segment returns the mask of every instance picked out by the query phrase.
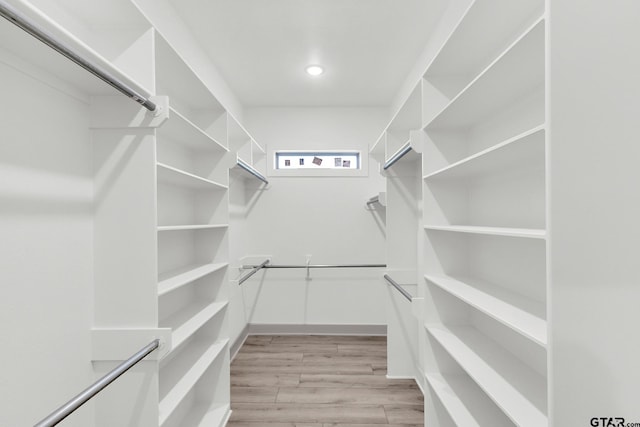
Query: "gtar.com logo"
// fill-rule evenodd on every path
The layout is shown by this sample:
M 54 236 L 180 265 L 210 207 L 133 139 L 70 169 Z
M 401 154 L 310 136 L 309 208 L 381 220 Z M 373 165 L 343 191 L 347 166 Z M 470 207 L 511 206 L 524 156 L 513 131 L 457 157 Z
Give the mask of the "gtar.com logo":
M 591 419 L 590 424 L 593 427 L 625 427 L 625 419 L 620 417 L 595 417 Z

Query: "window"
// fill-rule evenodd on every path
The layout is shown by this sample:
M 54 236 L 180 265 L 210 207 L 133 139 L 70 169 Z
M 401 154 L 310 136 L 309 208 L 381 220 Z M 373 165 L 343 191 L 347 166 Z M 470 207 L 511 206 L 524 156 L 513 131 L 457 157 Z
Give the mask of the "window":
M 279 170 L 311 169 L 354 170 L 361 170 L 360 156 L 360 152 L 356 151 L 277 151 L 275 154 L 275 168 Z

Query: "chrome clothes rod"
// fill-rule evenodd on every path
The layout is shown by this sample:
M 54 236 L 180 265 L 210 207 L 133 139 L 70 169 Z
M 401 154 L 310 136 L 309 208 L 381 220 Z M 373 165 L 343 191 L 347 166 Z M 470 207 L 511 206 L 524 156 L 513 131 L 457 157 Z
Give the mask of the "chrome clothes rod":
M 403 288 L 389 276 L 386 274 L 383 276 L 385 280 L 400 292 L 407 300 L 412 301 L 412 296 Z
M 263 267 L 262 268 L 268 269 L 294 269 L 299 268 L 303 269 L 314 268 L 386 268 L 386 264 L 346 264 L 342 265 L 322 264 L 296 265 L 272 265 L 270 264 Z M 253 265 L 243 265 L 242 268 L 245 269 L 253 269 L 259 266 Z
M 156 339 L 149 344 L 83 391 L 42 420 L 33 426 L 36 427 L 46 427 L 55 426 L 89 400 L 149 354 L 159 347 L 159 339 Z
M 0 0 L 0 15 L 8 20 L 48 46 L 55 50 L 78 65 L 135 101 L 150 111 L 156 111 L 157 105 L 131 87 L 99 66 L 84 58 L 63 42 L 45 30 L 41 28 L 31 19 L 10 5 L 5 0 Z
M 259 265 L 254 267 L 251 271 L 241 278 L 239 280 L 238 284 L 240 285 L 250 278 L 252 276 L 257 273 L 260 269 L 265 268 L 270 261 L 269 260 L 265 260 L 262 264 Z
M 269 183 L 267 179 L 260 173 L 255 169 L 240 159 L 237 160 L 237 165 L 260 180 L 267 184 Z
M 371 198 L 366 202 L 366 205 L 370 206 L 371 205 L 379 202 L 379 196 L 375 196 Z
M 399 149 L 388 161 L 386 161 L 383 167 L 384 171 L 390 167 L 412 150 L 412 148 L 410 142 L 407 142 L 404 146 Z

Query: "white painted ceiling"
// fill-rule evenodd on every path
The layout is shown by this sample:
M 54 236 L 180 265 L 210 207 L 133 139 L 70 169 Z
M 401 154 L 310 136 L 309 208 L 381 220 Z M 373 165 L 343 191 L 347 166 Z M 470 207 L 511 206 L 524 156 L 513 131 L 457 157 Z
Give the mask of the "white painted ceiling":
M 173 5 L 212 59 L 233 91 L 245 106 L 388 106 L 424 47 L 441 10 L 430 11 L 428 0 L 172 0 Z M 323 76 L 312 78 L 303 71 L 308 64 L 321 64 L 325 69 Z

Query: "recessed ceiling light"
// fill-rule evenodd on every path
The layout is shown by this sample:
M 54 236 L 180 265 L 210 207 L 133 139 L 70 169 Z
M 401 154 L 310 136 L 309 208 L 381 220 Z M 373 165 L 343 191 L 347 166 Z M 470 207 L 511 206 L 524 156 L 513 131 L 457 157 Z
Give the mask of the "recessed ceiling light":
M 322 67 L 318 65 L 311 65 L 307 67 L 306 66 L 306 71 L 309 75 L 313 76 L 317 76 L 321 75 L 324 71 L 323 67 Z

